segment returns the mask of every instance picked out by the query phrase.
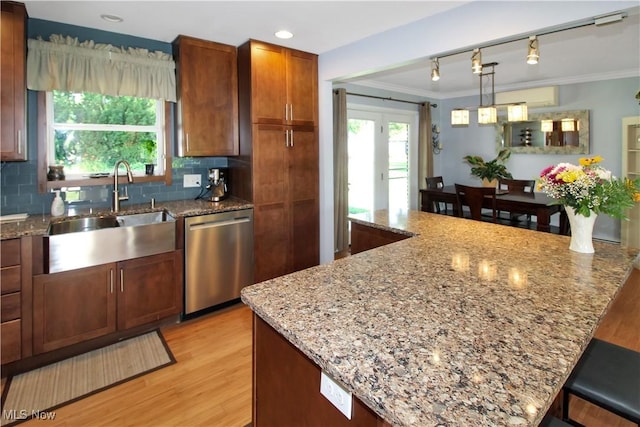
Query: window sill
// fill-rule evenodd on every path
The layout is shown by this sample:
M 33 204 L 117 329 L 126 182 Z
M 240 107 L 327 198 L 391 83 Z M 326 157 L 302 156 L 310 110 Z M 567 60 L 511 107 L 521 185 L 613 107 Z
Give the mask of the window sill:
M 108 177 L 66 180 L 46 181 L 46 190 L 58 189 L 62 187 L 77 187 L 88 186 L 109 185 L 113 185 L 114 181 L 113 176 Z M 169 177 L 162 175 L 155 175 L 149 176 L 143 175 L 145 176 L 134 176 L 133 184 L 151 182 L 166 182 Z M 128 183 L 126 175 L 119 175 L 118 182 L 126 184 Z M 170 185 L 170 182 L 166 185 Z

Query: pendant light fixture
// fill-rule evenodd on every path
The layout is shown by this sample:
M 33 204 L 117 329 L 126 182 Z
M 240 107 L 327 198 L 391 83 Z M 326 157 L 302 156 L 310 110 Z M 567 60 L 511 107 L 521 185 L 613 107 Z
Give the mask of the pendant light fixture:
M 507 107 L 508 108 L 507 113 L 508 113 L 507 117 L 509 122 L 513 122 L 528 121 L 528 107 L 524 104 L 514 104 Z
M 454 126 L 465 126 L 469 124 L 469 110 L 465 109 L 455 109 L 451 111 L 451 124 Z
M 481 74 L 482 72 L 482 63 L 481 52 L 479 48 L 475 48 L 473 51 L 471 59 L 472 63 L 472 72 L 475 74 Z
M 566 118 L 561 120 L 561 130 L 564 132 L 574 132 L 576 129 L 575 123 L 575 119 L 570 118 Z
M 497 111 L 496 107 L 492 106 L 485 107 L 478 107 L 478 124 L 490 124 L 497 123 Z
M 528 45 L 527 64 L 538 64 L 540 54 L 539 53 L 538 40 L 536 36 L 529 36 Z
M 541 132 L 552 132 L 553 130 L 553 120 L 541 120 Z
M 494 68 L 499 63 L 494 62 L 481 65 L 481 72 L 479 77 L 480 85 L 480 105 L 478 108 L 478 124 L 490 124 L 497 123 L 497 110 L 495 106 L 495 92 L 494 77 L 495 73 Z M 490 92 L 485 93 L 483 82 L 484 78 L 490 81 Z M 485 96 L 490 96 L 489 104 L 485 104 Z M 490 71 L 485 71 L 485 68 L 490 68 Z
M 440 78 L 439 66 L 439 62 L 438 58 L 436 58 L 432 61 L 431 68 L 431 80 L 434 81 L 438 81 Z
M 494 82 L 495 68 L 498 64 L 497 62 L 493 62 L 480 65 L 481 72 L 479 78 L 479 87 L 480 91 L 478 111 L 478 124 L 493 124 L 497 123 L 497 107 L 508 107 L 508 121 L 512 122 L 528 120 L 528 108 L 524 102 L 518 102 L 506 104 L 495 104 L 495 86 Z M 456 108 L 451 111 L 451 124 L 454 126 L 463 126 L 469 124 L 469 109 L 476 109 L 470 106 L 466 108 Z M 488 80 L 488 84 L 484 84 L 484 80 Z

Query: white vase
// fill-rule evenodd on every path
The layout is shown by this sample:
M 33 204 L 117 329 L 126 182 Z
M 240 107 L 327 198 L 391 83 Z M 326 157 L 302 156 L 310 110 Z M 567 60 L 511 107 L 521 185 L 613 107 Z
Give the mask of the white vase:
M 576 213 L 572 207 L 564 206 L 569 220 L 571 232 L 571 239 L 569 249 L 576 252 L 583 253 L 594 253 L 594 249 L 593 245 L 592 236 L 594 224 L 597 216 L 593 211 L 590 211 L 590 216 L 587 217 Z

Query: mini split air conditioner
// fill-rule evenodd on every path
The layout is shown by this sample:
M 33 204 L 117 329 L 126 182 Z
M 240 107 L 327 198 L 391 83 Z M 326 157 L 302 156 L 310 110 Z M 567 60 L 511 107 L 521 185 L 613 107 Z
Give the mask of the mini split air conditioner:
M 532 108 L 556 106 L 558 105 L 558 89 L 555 85 L 551 87 L 545 87 L 521 90 L 496 93 L 495 96 L 495 104 L 511 104 L 521 102 L 525 102 L 528 108 Z

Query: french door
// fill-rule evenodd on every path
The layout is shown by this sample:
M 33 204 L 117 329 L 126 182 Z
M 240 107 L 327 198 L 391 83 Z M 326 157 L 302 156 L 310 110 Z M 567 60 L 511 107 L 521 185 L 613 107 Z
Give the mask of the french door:
M 416 208 L 417 177 L 417 137 L 416 132 L 417 114 L 408 112 L 383 112 L 348 109 L 348 146 L 349 214 L 370 214 L 377 209 L 387 209 L 392 214 Z

